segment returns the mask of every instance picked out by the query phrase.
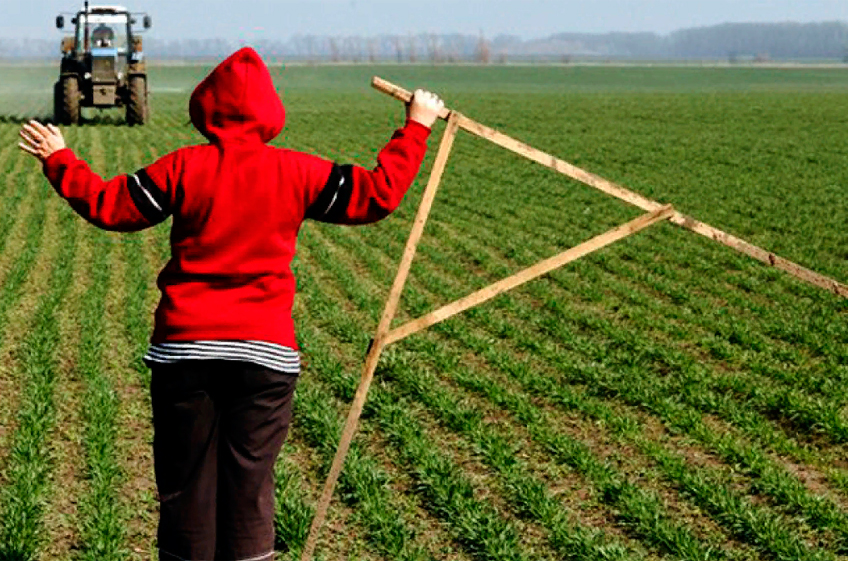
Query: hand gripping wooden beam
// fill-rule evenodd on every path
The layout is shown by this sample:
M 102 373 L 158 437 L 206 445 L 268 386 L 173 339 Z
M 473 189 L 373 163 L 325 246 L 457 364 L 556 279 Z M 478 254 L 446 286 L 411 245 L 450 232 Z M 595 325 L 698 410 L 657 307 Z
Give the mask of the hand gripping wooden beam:
M 333 491 L 357 427 L 380 356 L 387 346 L 480 304 L 492 298 L 661 221 L 667 220 L 787 272 L 804 281 L 831 291 L 840 296 L 848 297 L 848 289 L 845 285 L 782 258 L 713 227 L 681 214 L 670 205 L 663 205 L 470 119 L 445 107 L 438 116 L 447 122 L 433 166 L 380 321 L 367 354 L 360 383 L 352 403 L 332 465 L 323 489 L 300 561 L 311 561 L 319 533 L 325 519 Z M 391 325 L 420 240 L 457 133 L 460 128 L 646 211 L 644 215 L 462 298 L 394 329 Z M 373 87 L 405 103 L 411 101 L 412 93 L 375 76 L 372 82 Z

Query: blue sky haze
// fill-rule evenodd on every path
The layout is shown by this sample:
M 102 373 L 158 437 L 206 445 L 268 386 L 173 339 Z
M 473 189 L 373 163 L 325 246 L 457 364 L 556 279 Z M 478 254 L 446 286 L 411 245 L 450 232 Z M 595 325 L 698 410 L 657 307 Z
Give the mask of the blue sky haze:
M 158 38 L 222 38 L 230 40 L 286 39 L 297 34 L 350 36 L 355 35 L 445 33 L 484 34 L 489 37 L 501 34 L 513 34 L 527 40 L 561 32 L 600 33 L 614 31 L 648 31 L 665 34 L 680 28 L 712 25 L 727 22 L 848 21 L 848 0 L 498 0 L 432 0 L 428 2 L 393 0 L 136 0 L 126 4 L 130 9 L 149 12 L 154 18 L 153 34 Z M 13 38 L 35 37 L 44 38 L 59 37 L 52 22 L 57 12 L 77 10 L 82 2 L 70 0 L 0 0 L 0 37 Z

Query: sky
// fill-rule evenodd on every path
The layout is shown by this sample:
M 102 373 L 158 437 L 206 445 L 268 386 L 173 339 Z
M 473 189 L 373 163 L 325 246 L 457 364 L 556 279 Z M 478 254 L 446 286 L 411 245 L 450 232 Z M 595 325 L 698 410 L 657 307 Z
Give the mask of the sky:
M 152 35 L 159 39 L 182 38 L 220 38 L 245 41 L 286 39 L 297 34 L 348 36 L 357 35 L 444 33 L 484 34 L 488 37 L 504 34 L 516 35 L 524 39 L 539 38 L 562 32 L 602 33 L 615 31 L 668 33 L 681 28 L 713 25 L 726 22 L 848 21 L 848 0 L 439 0 L 127 0 L 122 4 L 134 11 L 145 11 L 153 17 Z M 57 13 L 76 11 L 83 3 L 78 0 L 0 0 L 0 38 L 59 38 L 59 33 L 53 25 Z

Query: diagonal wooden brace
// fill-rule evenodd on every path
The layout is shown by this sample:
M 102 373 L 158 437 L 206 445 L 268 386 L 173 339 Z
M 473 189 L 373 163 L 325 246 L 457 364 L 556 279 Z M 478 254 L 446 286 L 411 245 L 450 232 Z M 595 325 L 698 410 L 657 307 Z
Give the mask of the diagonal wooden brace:
M 460 128 L 569 177 L 649 212 L 661 208 L 661 204 L 594 174 L 528 145 L 460 114 L 458 121 Z M 677 212 L 669 220 L 675 224 L 747 255 L 765 264 L 779 269 L 803 281 L 848 299 L 848 285 L 811 270 L 709 225 Z M 375 76 L 371 81 L 374 88 L 401 101 L 408 102 L 412 95 L 409 91 Z M 452 112 L 446 108 L 439 117 L 445 118 Z
M 615 242 L 631 235 L 660 221 L 670 219 L 676 213 L 671 205 L 667 205 L 641 216 L 619 227 L 598 236 L 548 259 L 544 260 L 513 275 L 488 286 L 417 319 L 409 322 L 389 332 L 381 341 L 384 347 L 485 302 L 502 293 L 517 287 Z

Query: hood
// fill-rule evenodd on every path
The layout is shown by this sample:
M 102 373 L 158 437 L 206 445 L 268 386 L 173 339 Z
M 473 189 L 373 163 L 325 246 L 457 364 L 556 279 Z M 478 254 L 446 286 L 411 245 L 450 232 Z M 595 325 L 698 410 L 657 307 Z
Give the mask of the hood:
M 258 54 L 252 48 L 246 47 L 236 52 L 221 63 L 195 88 L 190 100 L 189 112 L 193 126 L 213 143 L 229 141 L 259 141 L 266 143 L 278 135 L 284 126 L 285 114 L 283 105 L 275 89 L 268 69 Z

